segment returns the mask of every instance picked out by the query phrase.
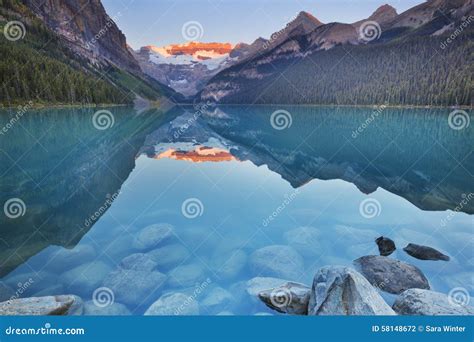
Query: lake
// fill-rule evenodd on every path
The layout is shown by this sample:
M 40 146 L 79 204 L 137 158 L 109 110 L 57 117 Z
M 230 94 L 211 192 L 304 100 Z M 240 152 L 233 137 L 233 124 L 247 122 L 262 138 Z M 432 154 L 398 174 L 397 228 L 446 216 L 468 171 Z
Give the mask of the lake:
M 258 277 L 273 277 L 310 284 L 316 271 L 324 265 L 351 265 L 355 258 L 379 253 L 374 240 L 381 235 L 394 239 L 397 248 L 391 257 L 413 264 L 422 270 L 434 290 L 445 293 L 460 289 L 469 296 L 474 296 L 474 235 L 473 126 L 453 130 L 448 119 L 449 109 L 414 109 L 289 106 L 226 106 L 214 108 L 177 107 L 166 110 L 150 110 L 138 112 L 126 107 L 101 108 L 102 122 L 93 108 L 29 110 L 19 114 L 14 110 L 1 112 L 0 195 L 4 210 L 0 219 L 0 284 L 9 290 L 0 291 L 6 301 L 13 290 L 16 296 L 74 294 L 86 301 L 85 314 L 143 314 L 149 306 L 163 296 L 173 303 L 173 314 L 275 314 L 253 296 L 249 280 Z M 449 256 L 451 261 L 427 261 L 415 259 L 402 250 L 409 243 L 431 246 Z M 383 296 L 390 304 L 394 297 L 383 292 Z

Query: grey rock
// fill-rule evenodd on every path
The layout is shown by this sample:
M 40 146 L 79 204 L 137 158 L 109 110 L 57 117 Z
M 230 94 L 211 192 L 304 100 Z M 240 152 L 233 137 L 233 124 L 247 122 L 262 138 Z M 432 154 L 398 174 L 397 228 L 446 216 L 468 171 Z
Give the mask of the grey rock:
M 314 277 L 309 301 L 308 312 L 309 315 L 394 315 L 395 313 L 374 288 L 360 273 L 351 268 L 343 266 L 325 266 L 320 269 Z
M 14 290 L 9 286 L 3 282 L 1 280 L 0 283 L 0 302 L 2 302 L 11 299 L 15 294 Z
M 321 235 L 319 230 L 313 227 L 308 227 L 304 226 L 306 227 L 301 227 L 288 231 L 284 234 L 284 238 L 288 245 L 293 248 L 301 254 L 305 256 L 312 257 L 320 255 L 322 253 L 322 249 L 319 240 L 321 239 Z
M 311 291 L 310 287 L 303 284 L 292 282 L 288 282 L 278 287 L 262 291 L 257 295 L 268 307 L 282 313 L 298 315 L 307 315 L 308 311 L 308 305 Z
M 148 250 L 157 246 L 162 243 L 171 239 L 174 237 L 174 228 L 172 225 L 164 223 L 160 223 L 156 224 L 150 225 L 140 231 L 138 235 L 135 239 L 133 243 L 133 247 L 139 250 Z
M 248 259 L 247 255 L 244 251 L 240 250 L 235 250 L 218 257 L 214 258 L 213 265 L 215 273 L 221 278 L 225 280 L 233 279 L 239 275 L 242 271 L 246 265 Z
M 397 298 L 392 308 L 400 315 L 425 315 L 429 316 L 442 315 L 474 315 L 474 308 L 466 305 L 457 304 L 446 295 L 445 294 L 433 291 L 420 289 L 409 289 L 400 294 Z
M 204 313 L 211 314 L 225 310 L 235 302 L 234 296 L 228 291 L 220 287 L 214 287 L 209 293 L 200 303 L 200 305 L 203 309 Z
M 74 293 L 78 293 L 91 292 L 95 289 L 100 286 L 104 278 L 111 270 L 110 266 L 101 261 L 97 261 L 95 262 L 87 263 L 70 270 L 63 273 L 60 278 L 66 290 Z
M 191 255 L 187 248 L 180 244 L 171 244 L 153 250 L 147 253 L 157 264 L 157 266 L 160 270 L 164 270 L 172 268 L 186 261 Z
M 172 287 L 189 287 L 194 286 L 205 279 L 205 275 L 203 267 L 197 263 L 182 265 L 175 268 L 169 272 L 168 285 Z
M 184 294 L 174 292 L 176 293 L 169 293 L 162 296 L 155 302 L 146 310 L 145 315 L 199 315 L 199 305 L 196 300 L 196 299 L 191 296 L 187 296 Z
M 402 249 L 408 254 L 413 257 L 422 260 L 441 260 L 448 261 L 450 260 L 449 256 L 448 256 L 433 248 L 428 246 L 419 245 L 410 243 Z
M 383 236 L 379 236 L 375 241 L 378 247 L 380 255 L 385 256 L 387 256 L 393 253 L 396 249 L 395 242 L 389 238 Z
M 287 282 L 283 279 L 279 278 L 267 277 L 256 277 L 249 280 L 245 283 L 246 289 L 247 294 L 253 298 L 257 298 L 258 294 L 266 289 L 279 287 Z
M 3 315 L 63 315 L 67 314 L 68 310 L 75 302 L 75 297 L 71 295 L 63 295 L 57 296 L 34 297 L 14 299 L 13 300 L 0 303 L 0 316 Z
M 114 294 L 116 300 L 124 304 L 136 306 L 141 304 L 155 291 L 161 288 L 164 284 L 167 276 L 157 271 L 144 271 L 119 269 L 109 273 L 103 282 L 103 286 L 109 288 Z
M 115 302 L 103 307 L 95 305 L 93 301 L 87 301 L 84 305 L 84 315 L 101 316 L 122 316 L 131 315 L 130 310 L 123 304 Z
M 408 289 L 413 288 L 430 289 L 428 281 L 422 272 L 415 266 L 397 260 L 382 256 L 365 256 L 357 259 L 353 262 L 356 267 L 368 280 L 372 285 L 384 291 L 394 294 L 399 294 Z
M 157 263 L 147 254 L 141 253 L 136 253 L 130 255 L 126 257 L 121 261 L 119 266 L 123 268 L 123 269 L 143 271 L 152 271 L 157 267 Z
M 272 245 L 257 250 L 251 255 L 249 263 L 252 273 L 257 276 L 277 277 L 292 280 L 298 280 L 303 274 L 304 261 L 300 254 L 291 247 L 283 245 Z

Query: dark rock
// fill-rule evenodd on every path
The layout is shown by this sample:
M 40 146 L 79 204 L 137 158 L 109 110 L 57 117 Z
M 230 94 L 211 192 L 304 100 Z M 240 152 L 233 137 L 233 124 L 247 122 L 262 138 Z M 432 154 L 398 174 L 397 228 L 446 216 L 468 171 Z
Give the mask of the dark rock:
M 400 315 L 425 315 L 429 316 L 440 315 L 474 315 L 474 308 L 464 305 L 456 303 L 455 300 L 451 299 L 446 295 L 438 292 L 420 289 L 408 289 L 398 296 L 392 308 Z M 467 302 L 469 297 L 466 294 Z
M 368 280 L 372 285 L 384 291 L 394 294 L 399 294 L 404 291 L 411 288 L 431 289 L 430 288 L 428 281 L 422 272 L 415 266 L 393 259 L 383 256 L 365 256 L 357 259 L 353 262 L 356 267 Z
M 59 296 L 31 297 L 27 298 L 13 299 L 13 300 L 0 303 L 0 316 L 3 315 L 65 315 L 68 311 L 75 301 L 75 296 L 69 295 L 61 295 Z
M 319 269 L 314 278 L 309 301 L 308 310 L 308 315 L 396 315 L 390 307 L 383 299 L 372 285 L 358 272 L 348 267 L 342 266 L 326 266 Z
M 374 241 L 377 243 L 380 255 L 385 256 L 387 256 L 393 253 L 396 249 L 396 247 L 394 241 L 386 237 L 382 236 L 381 236 Z
M 278 287 L 270 289 L 264 290 L 258 293 L 258 297 L 270 308 L 279 312 L 296 315 L 307 315 L 308 311 L 308 305 L 311 291 L 310 287 L 303 284 L 292 282 L 288 282 Z
M 431 247 L 420 245 L 410 243 L 405 247 L 403 249 L 406 253 L 415 258 L 423 260 L 440 260 L 449 261 L 450 257 L 446 255 Z

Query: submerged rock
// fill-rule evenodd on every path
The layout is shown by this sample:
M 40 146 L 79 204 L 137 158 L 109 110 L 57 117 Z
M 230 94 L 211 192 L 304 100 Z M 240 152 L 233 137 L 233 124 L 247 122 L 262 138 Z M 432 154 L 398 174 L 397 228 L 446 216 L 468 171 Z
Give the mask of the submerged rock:
M 396 247 L 394 241 L 389 238 L 382 236 L 378 237 L 375 241 L 378 247 L 380 255 L 385 256 L 387 256 L 393 253 L 396 249 Z
M 215 273 L 221 278 L 225 280 L 233 279 L 238 276 L 240 272 L 244 269 L 248 259 L 247 255 L 244 251 L 240 250 L 234 250 L 234 251 L 220 255 L 216 255 L 212 263 Z
M 320 255 L 323 251 L 319 242 L 321 238 L 321 234 L 319 230 L 313 227 L 304 226 L 289 231 L 284 234 L 284 238 L 288 245 L 292 247 L 301 254 L 305 256 L 312 257 Z
M 101 261 L 97 261 L 95 262 L 87 263 L 70 270 L 63 273 L 60 278 L 66 290 L 75 293 L 82 293 L 87 290 L 91 292 L 96 288 L 100 286 L 105 276 L 110 272 L 112 268 L 108 265 Z
M 33 297 L 26 298 L 14 299 L 13 300 L 0 303 L 0 315 L 65 315 L 68 311 L 75 301 L 75 297 L 71 295 L 61 295 L 57 296 Z
M 174 228 L 172 225 L 163 223 L 156 224 L 150 225 L 141 230 L 136 238 L 133 243 L 133 247 L 139 250 L 147 250 L 157 246 L 161 243 L 174 237 Z
M 249 296 L 256 298 L 260 292 L 270 288 L 275 288 L 280 286 L 287 282 L 283 279 L 270 277 L 256 277 L 249 280 L 245 283 L 246 291 Z
M 122 260 L 119 266 L 123 268 L 123 269 L 143 271 L 151 271 L 157 267 L 157 263 L 148 255 L 143 253 L 136 253 L 128 256 L 123 259 Z
M 228 291 L 220 287 L 214 287 L 209 293 L 200 303 L 200 305 L 203 309 L 205 314 L 211 314 L 222 311 L 226 309 L 235 302 L 234 296 Z
M 72 249 L 60 248 L 58 251 L 52 252 L 50 258 L 48 262 L 48 269 L 55 273 L 59 273 L 63 272 L 68 269 L 71 269 L 85 263 L 90 262 L 96 257 L 96 252 L 92 245 L 85 244 L 81 244 L 76 246 Z
M 191 255 L 187 248 L 182 245 L 178 243 L 175 243 L 158 248 L 151 251 L 147 253 L 157 265 L 160 270 L 164 270 L 172 268 L 177 266 L 186 261 Z
M 146 310 L 145 315 L 167 315 L 165 316 L 174 315 L 199 315 L 199 306 L 197 302 L 194 297 L 186 295 L 182 293 L 174 293 L 169 293 L 162 296 L 156 301 Z
M 196 284 L 205 280 L 205 275 L 203 267 L 197 263 L 182 265 L 175 268 L 169 273 L 168 285 L 172 287 L 190 287 L 196 285 Z
M 428 281 L 422 272 L 415 266 L 393 259 L 383 256 L 365 256 L 357 259 L 353 262 L 356 267 L 372 285 L 384 291 L 394 294 L 399 294 L 408 289 L 413 288 L 430 289 Z
M 276 277 L 293 280 L 297 280 L 303 275 L 304 269 L 304 262 L 302 257 L 294 248 L 283 245 L 272 245 L 257 250 L 250 256 L 250 267 L 253 274 L 263 276 Z
M 340 266 L 324 266 L 316 274 L 313 280 L 308 309 L 308 315 L 394 315 L 395 313 L 390 307 L 382 298 L 373 286 L 358 272 L 348 267 Z
M 457 304 L 445 294 L 433 291 L 420 289 L 408 289 L 398 296 L 392 308 L 400 315 L 425 315 L 429 316 L 440 315 L 474 315 L 474 308 L 466 305 Z
M 270 308 L 282 313 L 298 315 L 307 315 L 308 311 L 308 305 L 311 291 L 310 287 L 303 284 L 292 282 L 288 282 L 275 288 L 264 290 L 258 293 L 258 297 Z
M 144 271 L 119 269 L 108 274 L 103 283 L 103 286 L 111 289 L 114 294 L 116 300 L 123 303 L 128 304 L 134 307 L 141 304 L 155 291 L 162 287 L 166 279 L 165 275 L 157 271 Z
M 130 310 L 123 304 L 116 302 L 112 303 L 109 305 L 101 307 L 96 305 L 93 301 L 89 301 L 84 304 L 84 315 L 103 316 L 113 315 L 114 316 L 120 316 L 131 315 Z
M 440 260 L 449 261 L 450 257 L 431 247 L 410 243 L 405 247 L 403 249 L 406 253 L 415 258 L 423 260 Z

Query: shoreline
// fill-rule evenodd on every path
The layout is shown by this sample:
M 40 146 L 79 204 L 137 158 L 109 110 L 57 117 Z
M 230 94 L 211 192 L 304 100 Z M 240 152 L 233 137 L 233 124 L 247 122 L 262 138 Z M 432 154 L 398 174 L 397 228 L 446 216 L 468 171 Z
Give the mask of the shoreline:
M 383 105 L 385 108 L 408 109 L 451 109 L 472 110 L 474 106 L 470 106 L 466 105 L 458 106 L 453 105 L 449 106 L 412 105 L 386 105 L 382 104 L 360 105 L 338 104 L 253 104 L 224 103 L 220 104 L 216 104 L 215 107 L 235 106 L 255 106 L 262 107 L 266 106 L 273 107 L 282 106 L 290 107 L 288 106 L 299 107 L 330 107 L 335 108 L 339 107 L 346 108 L 376 108 Z M 30 109 L 55 109 L 78 108 L 91 108 L 98 107 L 96 108 L 113 107 L 133 107 L 133 104 L 103 104 L 35 104 L 31 105 Z M 21 104 L 14 106 L 0 106 L 0 110 L 18 109 L 19 106 L 25 106 Z M 194 105 L 191 103 L 174 103 L 174 105 L 189 107 Z

